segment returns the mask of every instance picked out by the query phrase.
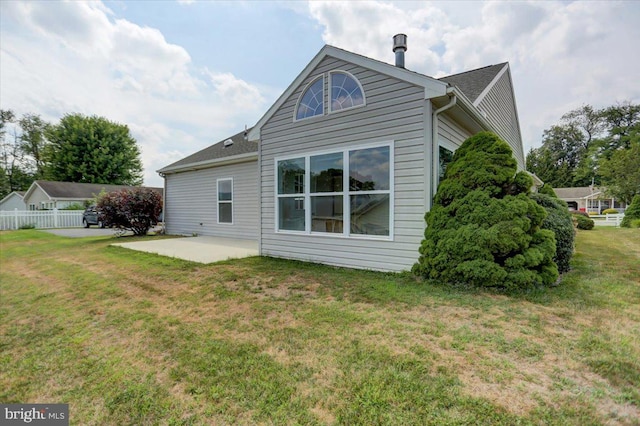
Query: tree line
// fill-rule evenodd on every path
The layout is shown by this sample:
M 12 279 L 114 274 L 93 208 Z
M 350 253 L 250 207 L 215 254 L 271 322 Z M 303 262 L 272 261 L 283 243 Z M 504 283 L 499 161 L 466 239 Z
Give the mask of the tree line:
M 0 110 L 0 199 L 13 191 L 25 191 L 34 180 L 42 179 L 67 182 L 135 185 L 142 184 L 143 169 L 139 148 L 136 141 L 131 135 L 128 127 L 99 116 L 87 116 L 75 113 L 66 115 L 57 123 L 49 123 L 36 114 L 27 113 L 19 117 L 11 110 Z
M 534 173 L 546 183 L 556 188 L 565 187 L 604 186 L 609 194 L 620 200 L 630 203 L 634 195 L 640 194 L 640 105 L 626 102 L 600 109 L 596 109 L 589 105 L 584 105 L 563 115 L 559 123 L 544 131 L 541 146 L 530 150 L 526 159 L 527 170 Z

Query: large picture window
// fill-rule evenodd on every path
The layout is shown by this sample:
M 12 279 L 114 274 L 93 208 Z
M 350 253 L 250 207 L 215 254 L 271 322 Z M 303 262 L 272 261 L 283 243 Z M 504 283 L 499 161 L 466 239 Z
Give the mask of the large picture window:
M 218 215 L 218 224 L 233 224 L 233 178 L 217 179 L 217 193 Z
M 392 238 L 393 169 L 393 147 L 391 142 L 383 145 L 361 147 L 334 152 L 314 154 L 288 159 L 276 159 L 277 179 L 276 231 L 296 231 L 311 234 L 337 235 L 351 237 Z
M 279 217 L 278 218 L 278 229 L 294 231 L 305 231 L 305 158 L 295 158 L 290 160 L 279 161 L 277 167 L 278 178 L 277 197 Z

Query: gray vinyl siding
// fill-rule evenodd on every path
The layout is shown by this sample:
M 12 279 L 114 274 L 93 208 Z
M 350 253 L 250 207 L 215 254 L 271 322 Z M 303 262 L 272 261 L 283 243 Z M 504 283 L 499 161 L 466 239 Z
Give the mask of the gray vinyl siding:
M 27 209 L 27 208 L 22 197 L 15 193 L 11 193 L 4 201 L 0 206 L 0 211 L 12 211 L 16 209 L 22 211 Z
M 27 210 L 29 209 L 29 204 L 34 204 L 36 209 L 41 209 L 42 202 L 51 202 L 51 200 L 47 194 L 38 186 L 36 186 L 29 196 L 30 197 L 24 199 Z
M 167 233 L 175 235 L 202 235 L 257 240 L 258 236 L 259 215 L 258 204 L 258 168 L 257 159 L 253 161 L 198 170 L 166 175 L 166 194 L 165 217 Z M 217 224 L 217 179 L 233 178 L 233 224 Z
M 395 271 L 409 270 L 418 257 L 418 250 L 424 231 L 425 191 L 428 186 L 425 182 L 425 110 L 424 89 L 328 56 L 318 66 L 261 128 L 261 254 L 354 268 Z M 275 231 L 275 193 L 274 167 L 275 159 L 283 156 L 302 155 L 319 151 L 341 150 L 364 144 L 386 143 L 392 141 L 394 145 L 394 206 L 393 241 L 387 241 L 318 235 L 298 235 Z M 333 70 L 348 71 L 360 81 L 365 92 L 366 106 L 329 114 L 325 99 L 325 115 L 293 122 L 294 110 L 299 96 L 308 83 L 322 73 L 327 73 Z M 325 78 L 325 95 L 328 89 L 328 78 Z
M 473 134 L 455 122 L 445 114 L 438 115 L 438 135 L 439 141 L 444 141 L 448 142 L 447 146 L 452 146 L 456 149 L 468 138 Z
M 525 169 L 524 156 L 522 149 L 522 142 L 516 107 L 511 84 L 510 72 L 507 69 L 478 105 L 479 109 L 487 114 L 487 120 L 495 127 L 497 132 L 505 141 L 509 143 L 518 162 L 519 169 Z

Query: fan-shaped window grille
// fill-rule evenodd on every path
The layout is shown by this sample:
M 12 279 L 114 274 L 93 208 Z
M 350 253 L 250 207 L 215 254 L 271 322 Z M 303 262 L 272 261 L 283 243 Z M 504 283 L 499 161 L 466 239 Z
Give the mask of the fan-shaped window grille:
M 323 88 L 324 84 L 324 79 L 320 77 L 310 84 L 302 94 L 296 110 L 296 120 L 299 120 L 319 115 L 323 115 L 324 111 L 324 92 Z
M 349 73 L 339 71 L 330 73 L 331 94 L 330 107 L 330 111 L 337 111 L 351 108 L 363 105 L 365 104 L 364 92 L 358 80 Z

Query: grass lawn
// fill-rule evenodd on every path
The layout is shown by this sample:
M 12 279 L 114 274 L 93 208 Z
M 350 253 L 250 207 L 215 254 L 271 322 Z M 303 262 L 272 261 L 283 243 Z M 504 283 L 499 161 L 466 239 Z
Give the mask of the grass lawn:
M 70 404 L 71 424 L 94 425 L 159 424 L 166 425 L 232 424 L 508 424 L 640 424 L 640 229 L 598 228 L 578 233 L 573 269 L 559 287 L 511 295 L 422 284 L 410 276 L 358 271 L 266 258 L 252 258 L 205 266 L 109 246 L 113 238 L 69 239 L 34 230 L 0 233 L 0 402 L 62 402 Z

